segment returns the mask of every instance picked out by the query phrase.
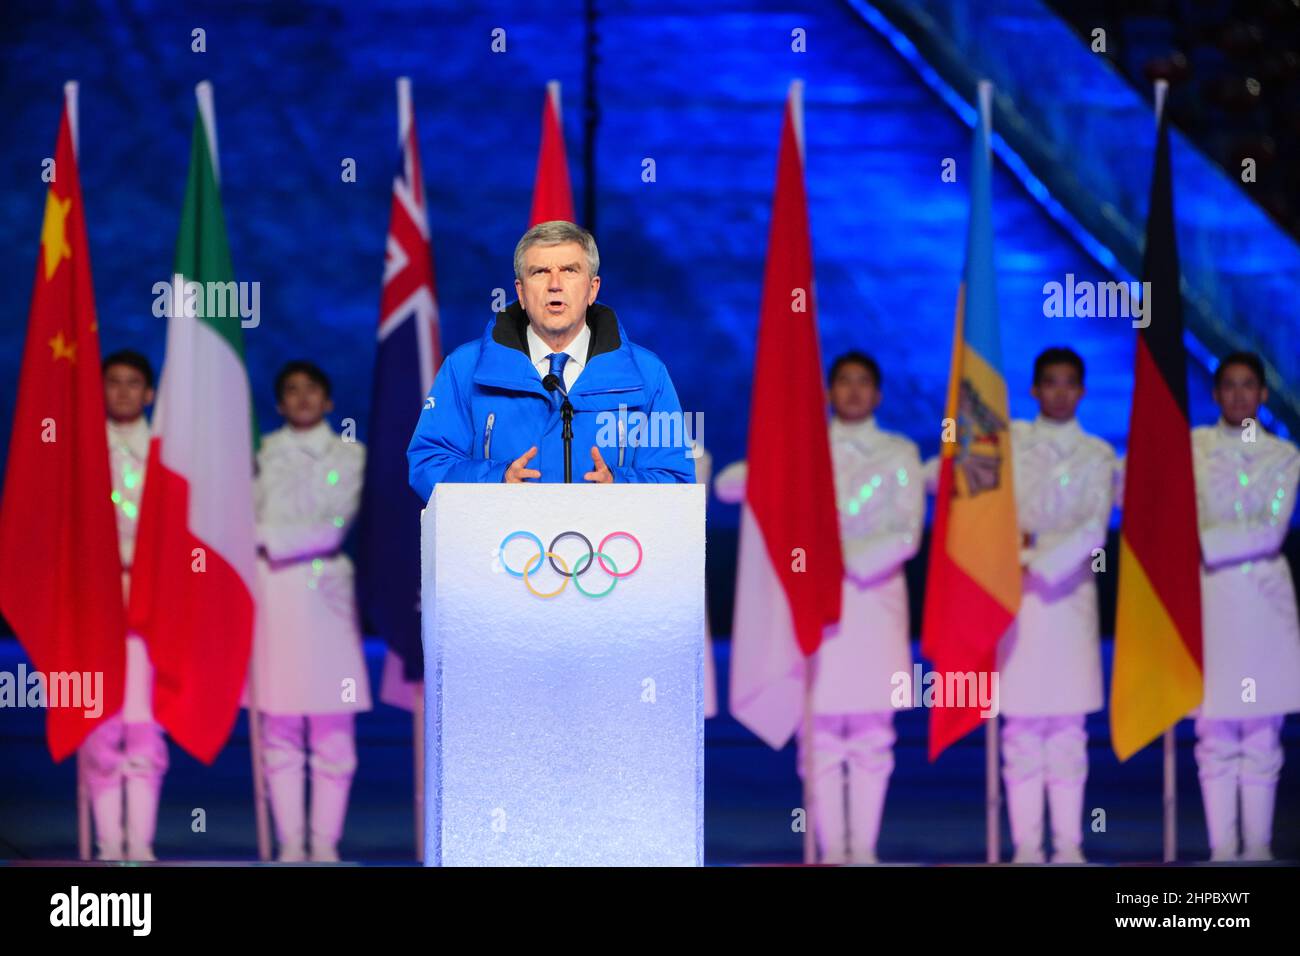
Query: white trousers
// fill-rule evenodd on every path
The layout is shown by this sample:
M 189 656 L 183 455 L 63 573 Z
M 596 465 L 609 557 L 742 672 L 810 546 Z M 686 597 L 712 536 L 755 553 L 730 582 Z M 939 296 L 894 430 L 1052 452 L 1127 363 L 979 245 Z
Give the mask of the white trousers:
M 355 744 L 354 714 L 348 713 L 295 716 L 261 714 L 262 746 L 266 785 L 280 849 L 279 859 L 286 862 L 304 860 L 308 837 L 311 859 L 326 862 L 337 861 L 337 845 L 343 830 L 351 785 L 357 764 Z M 310 765 L 311 790 L 309 828 L 306 811 L 306 769 Z
M 1212 860 L 1238 859 L 1239 836 L 1243 849 L 1241 858 L 1251 860 L 1271 860 L 1271 839 L 1277 782 L 1284 759 L 1280 736 L 1284 715 L 1276 715 L 1244 720 L 1198 718 L 1195 723 L 1197 739 L 1195 750 Z
M 808 788 L 811 805 L 808 809 L 814 825 L 822 863 L 872 863 L 876 861 L 876 848 L 888 782 L 894 766 L 893 745 L 896 739 L 892 711 L 813 716 L 812 747 L 804 751 L 804 741 L 800 741 L 800 773 L 809 768 Z
M 1043 858 L 1044 828 L 1044 796 L 1049 807 L 1054 857 L 1068 860 L 1081 858 L 1083 804 L 1088 765 L 1085 714 L 1043 717 L 1004 716 L 1001 732 L 1001 746 L 1008 811 L 1017 862 L 1040 862 Z
M 90 733 L 79 750 L 84 778 L 89 794 L 99 859 L 151 860 L 162 781 L 168 766 L 168 753 L 161 726 L 155 723 L 127 723 L 120 713 L 106 720 Z

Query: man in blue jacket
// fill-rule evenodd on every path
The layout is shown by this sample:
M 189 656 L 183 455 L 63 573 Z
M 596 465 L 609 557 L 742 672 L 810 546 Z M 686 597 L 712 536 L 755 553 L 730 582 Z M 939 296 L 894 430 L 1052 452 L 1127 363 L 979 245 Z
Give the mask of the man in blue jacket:
M 571 222 L 553 221 L 535 225 L 520 239 L 514 254 L 516 301 L 492 319 L 481 339 L 459 347 L 443 362 L 407 450 L 410 486 L 427 502 L 436 483 L 564 481 L 563 412 L 566 394 L 572 410 L 572 468 L 575 475 L 591 460 L 582 480 L 598 483 L 623 482 L 693 483 L 693 453 L 679 401 L 665 366 L 653 353 L 630 342 L 612 309 L 595 302 L 600 285 L 598 251 L 592 234 Z

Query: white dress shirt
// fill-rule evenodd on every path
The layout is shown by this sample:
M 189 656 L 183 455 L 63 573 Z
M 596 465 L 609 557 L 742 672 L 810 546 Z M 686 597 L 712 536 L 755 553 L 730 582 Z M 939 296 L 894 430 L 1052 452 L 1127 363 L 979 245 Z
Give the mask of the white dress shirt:
M 563 369 L 565 391 L 571 391 L 576 380 L 585 366 L 585 360 L 588 353 L 591 335 L 590 328 L 584 323 L 583 328 L 564 350 L 570 356 Z M 539 378 L 544 378 L 550 371 L 550 362 L 549 357 L 553 351 L 537 334 L 530 324 L 525 332 L 531 360 L 539 374 Z

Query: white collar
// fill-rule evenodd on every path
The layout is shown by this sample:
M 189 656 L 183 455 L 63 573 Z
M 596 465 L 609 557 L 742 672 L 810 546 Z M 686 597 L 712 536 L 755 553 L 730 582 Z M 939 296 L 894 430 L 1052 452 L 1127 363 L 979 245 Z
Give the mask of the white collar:
M 314 452 L 324 449 L 336 435 L 327 419 L 323 419 L 317 425 L 305 430 L 296 429 L 291 425 L 286 423 L 280 431 L 284 440 L 296 445 L 300 445 Z
M 143 414 L 132 422 L 120 423 L 107 418 L 108 432 L 111 441 L 121 442 L 139 457 L 147 456 L 151 436 L 149 422 Z
M 578 368 L 585 366 L 591 335 L 590 327 L 584 322 L 583 327 L 577 335 L 563 350 L 570 356 L 566 368 L 571 364 Z M 526 330 L 526 337 L 531 361 L 535 367 L 548 360 L 553 351 L 534 330 L 530 322 Z
M 1221 415 L 1213 430 L 1216 437 L 1225 440 L 1230 440 L 1240 442 L 1242 435 L 1242 427 L 1230 425 Z M 1257 424 L 1257 431 L 1263 431 L 1259 429 Z
M 873 445 L 883 433 L 879 428 L 873 415 L 863 420 L 852 422 L 847 422 L 832 415 L 830 426 L 830 437 L 832 442 L 839 441 L 846 441 L 861 447 Z
M 106 420 L 110 431 L 124 437 L 129 437 L 149 432 L 149 424 L 145 415 L 141 414 L 138 418 L 126 423 L 120 423 L 110 418 Z
M 1046 417 L 1040 413 L 1033 421 L 1034 428 L 1040 430 L 1051 439 L 1056 441 L 1073 442 L 1083 435 L 1082 429 L 1078 422 L 1077 417 L 1073 417 L 1067 421 L 1063 422 Z

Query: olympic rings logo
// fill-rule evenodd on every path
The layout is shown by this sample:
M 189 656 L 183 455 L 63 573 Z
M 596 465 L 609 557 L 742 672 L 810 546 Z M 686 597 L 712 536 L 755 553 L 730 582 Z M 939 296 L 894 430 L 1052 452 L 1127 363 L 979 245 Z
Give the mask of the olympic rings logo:
M 529 592 L 538 597 L 546 599 L 556 597 L 564 591 L 571 579 L 579 592 L 589 598 L 601 598 L 611 594 L 620 579 L 628 577 L 637 571 L 643 560 L 643 551 L 639 540 L 629 532 L 616 531 L 606 535 L 595 548 L 586 536 L 577 531 L 566 531 L 556 535 L 548 547 L 544 547 L 540 538 L 531 532 L 520 530 L 506 535 L 497 550 L 496 557 L 502 570 L 513 577 L 522 579 Z M 614 560 L 605 550 L 609 543 L 619 538 L 629 540 L 636 547 L 636 561 L 627 571 L 620 571 Z M 517 539 L 526 539 L 536 545 L 537 553 L 530 556 L 520 569 L 513 568 L 506 562 L 505 553 L 507 545 Z M 549 560 L 550 566 L 562 579 L 561 586 L 547 593 L 537 590 L 530 578 L 539 570 L 543 559 Z M 586 547 L 589 553 L 571 570 L 566 560 L 556 552 L 556 545 L 568 538 L 579 539 Z M 602 591 L 592 591 L 583 586 L 581 577 L 596 564 L 609 576 L 610 582 Z

